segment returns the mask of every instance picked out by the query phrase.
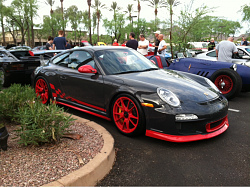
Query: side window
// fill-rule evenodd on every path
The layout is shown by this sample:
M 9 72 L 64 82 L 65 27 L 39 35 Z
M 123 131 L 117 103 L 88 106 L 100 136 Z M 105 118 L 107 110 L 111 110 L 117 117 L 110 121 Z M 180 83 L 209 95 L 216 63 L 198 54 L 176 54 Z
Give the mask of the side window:
M 70 53 L 66 53 L 62 55 L 61 55 L 53 60 L 53 63 L 60 66 L 67 67 L 68 67 L 69 57 Z
M 211 51 L 213 52 L 207 53 L 207 56 L 214 57 L 216 57 L 216 51 Z
M 92 57 L 88 52 L 84 51 L 74 51 L 71 55 L 70 53 L 68 67 L 74 69 L 78 69 L 80 66 L 85 65 L 91 65 L 94 69 L 95 67 L 95 63 L 93 59 L 92 58 Z

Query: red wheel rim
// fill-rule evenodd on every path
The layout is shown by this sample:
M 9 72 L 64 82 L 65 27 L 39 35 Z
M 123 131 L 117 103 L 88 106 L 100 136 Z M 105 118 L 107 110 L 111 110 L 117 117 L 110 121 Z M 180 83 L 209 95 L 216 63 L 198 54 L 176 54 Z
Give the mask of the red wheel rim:
M 136 105 L 132 100 L 127 97 L 119 97 L 121 98 L 117 99 L 114 105 L 113 110 L 113 115 L 114 121 L 116 125 L 122 132 L 127 133 L 131 133 L 137 128 L 139 121 L 139 115 L 138 110 Z
M 223 94 L 228 94 L 233 88 L 233 82 L 231 78 L 229 76 L 225 75 L 221 75 L 217 77 L 214 83 L 217 87 L 222 93 Z
M 48 99 L 48 95 L 49 95 L 48 91 L 48 87 L 46 83 L 43 79 L 38 79 L 35 86 L 35 90 L 37 94 L 37 96 L 40 96 L 42 100 L 43 105 L 44 104 L 47 103 Z

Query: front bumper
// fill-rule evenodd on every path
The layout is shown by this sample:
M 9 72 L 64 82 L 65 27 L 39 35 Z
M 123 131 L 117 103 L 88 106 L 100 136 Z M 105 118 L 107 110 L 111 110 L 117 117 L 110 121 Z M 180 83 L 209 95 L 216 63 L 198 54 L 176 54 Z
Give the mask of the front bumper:
M 154 138 L 163 140 L 173 142 L 180 142 L 178 143 L 184 142 L 188 142 L 202 140 L 212 138 L 221 134 L 227 130 L 229 126 L 227 115 L 224 122 L 223 120 L 223 123 L 219 125 L 221 127 L 216 130 L 216 131 L 209 133 L 205 134 L 187 135 L 174 135 L 166 134 L 150 130 L 146 130 L 146 136 L 152 137 Z

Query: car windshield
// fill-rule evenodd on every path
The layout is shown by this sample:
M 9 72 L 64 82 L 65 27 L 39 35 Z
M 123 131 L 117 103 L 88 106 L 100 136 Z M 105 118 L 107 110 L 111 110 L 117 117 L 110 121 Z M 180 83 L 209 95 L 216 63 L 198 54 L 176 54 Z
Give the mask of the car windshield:
M 121 74 L 125 73 L 140 72 L 145 71 L 156 70 L 159 68 L 158 67 L 145 57 L 136 51 L 128 49 L 116 50 L 108 50 L 96 51 L 95 54 L 100 64 L 107 75 Z
M 246 51 L 250 53 L 250 48 L 245 48 Z

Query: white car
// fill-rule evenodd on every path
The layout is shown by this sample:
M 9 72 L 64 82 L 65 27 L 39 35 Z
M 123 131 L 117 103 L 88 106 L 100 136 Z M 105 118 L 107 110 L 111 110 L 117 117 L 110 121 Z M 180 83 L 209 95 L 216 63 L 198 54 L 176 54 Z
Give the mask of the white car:
M 233 59 L 232 62 L 236 64 L 238 64 L 245 65 L 250 67 L 250 46 L 236 46 L 238 50 L 238 53 L 234 54 L 232 54 Z M 203 60 L 217 61 L 216 54 L 216 50 L 212 50 L 210 51 L 196 55 L 194 58 L 205 59 Z

